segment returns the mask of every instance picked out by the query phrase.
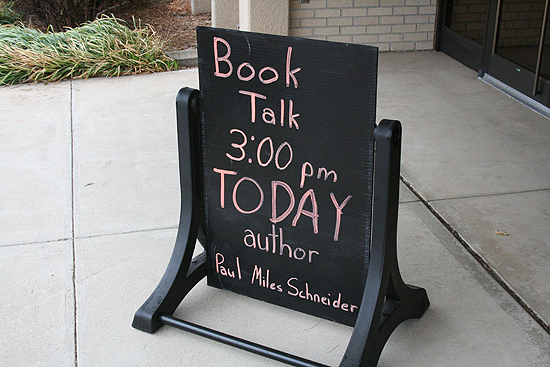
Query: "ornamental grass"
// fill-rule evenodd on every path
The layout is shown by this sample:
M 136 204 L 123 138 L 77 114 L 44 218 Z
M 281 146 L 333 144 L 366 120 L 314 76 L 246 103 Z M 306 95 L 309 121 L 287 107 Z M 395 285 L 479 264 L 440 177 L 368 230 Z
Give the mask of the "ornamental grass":
M 164 44 L 151 28 L 137 25 L 132 30 L 113 17 L 103 17 L 92 22 L 88 22 L 77 28 L 69 29 L 65 32 L 55 33 L 51 29 L 45 33 L 35 29 L 10 25 L 0 26 L 0 85 L 34 82 L 55 82 L 65 79 L 83 79 L 100 76 L 107 77 L 173 70 L 177 69 L 177 63 L 165 55 L 162 49 Z

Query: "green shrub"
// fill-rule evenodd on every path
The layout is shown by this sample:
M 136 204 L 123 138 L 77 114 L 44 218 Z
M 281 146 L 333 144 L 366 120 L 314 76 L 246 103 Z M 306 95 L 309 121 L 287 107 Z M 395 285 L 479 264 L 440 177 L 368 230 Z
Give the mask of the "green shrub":
M 74 28 L 86 22 L 94 20 L 100 16 L 105 14 L 109 15 L 113 11 L 131 2 L 128 0 L 27 0 L 25 3 L 28 13 L 36 15 L 46 26 L 51 26 L 56 31 L 62 31 L 67 27 Z
M 17 22 L 22 18 L 20 14 L 19 14 L 13 10 L 14 3 L 12 1 L 8 2 L 4 2 L 0 1 L 0 25 L 11 24 L 13 24 Z
M 132 30 L 114 18 L 104 17 L 80 27 L 57 33 L 50 32 L 44 33 L 36 29 L 8 25 L 0 26 L 0 85 L 28 82 L 53 82 L 69 78 L 75 79 L 99 76 L 115 76 L 172 70 L 177 69 L 177 63 L 165 55 L 162 50 L 163 44 L 150 27 L 137 26 Z

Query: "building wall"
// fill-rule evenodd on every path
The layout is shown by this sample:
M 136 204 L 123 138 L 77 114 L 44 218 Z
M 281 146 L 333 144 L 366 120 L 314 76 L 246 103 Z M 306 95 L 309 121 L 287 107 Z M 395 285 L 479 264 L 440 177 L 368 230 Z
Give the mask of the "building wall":
M 377 46 L 382 51 L 404 51 L 433 49 L 433 43 L 436 15 L 437 0 L 311 0 L 307 3 L 302 3 L 298 0 L 290 0 L 289 25 L 289 35 L 293 36 L 341 42 L 363 44 Z
M 241 30 L 258 32 L 281 35 L 288 35 L 288 30 L 289 26 L 288 22 L 289 4 L 287 0 L 239 0 L 239 27 Z

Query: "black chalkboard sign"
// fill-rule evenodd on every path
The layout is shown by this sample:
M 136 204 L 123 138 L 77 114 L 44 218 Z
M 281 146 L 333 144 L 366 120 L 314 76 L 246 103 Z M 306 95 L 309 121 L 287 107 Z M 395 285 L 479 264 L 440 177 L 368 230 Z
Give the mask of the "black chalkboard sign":
M 377 72 L 377 49 L 372 47 L 209 28 L 198 28 L 200 88 L 202 108 L 202 152 L 208 273 L 208 284 L 299 311 L 353 326 L 361 304 L 369 262 L 369 247 L 371 232 L 372 193 Z
M 398 266 L 396 249 L 401 141 L 401 123 L 394 120 L 382 120 L 375 128 L 377 49 L 369 47 L 200 27 L 198 31 L 200 90 L 181 88 L 176 99 L 181 202 L 180 220 L 173 253 L 165 272 L 154 291 L 136 312 L 132 324 L 137 329 L 153 333 L 165 324 L 282 362 L 302 367 L 323 366 L 318 363 L 172 316 L 178 306 L 194 286 L 206 276 L 210 285 L 349 325 L 355 325 L 340 367 L 375 366 L 393 330 L 404 320 L 421 317 L 429 305 L 426 290 L 404 284 Z M 193 258 L 197 241 L 206 250 Z

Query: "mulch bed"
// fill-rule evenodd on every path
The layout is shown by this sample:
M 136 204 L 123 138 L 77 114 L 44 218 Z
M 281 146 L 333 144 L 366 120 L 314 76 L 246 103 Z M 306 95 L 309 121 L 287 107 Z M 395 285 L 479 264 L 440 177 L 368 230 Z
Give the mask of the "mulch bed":
M 183 50 L 191 48 L 196 48 L 196 33 L 195 28 L 198 26 L 211 26 L 211 14 L 192 15 L 191 12 L 190 0 L 138 0 L 123 8 L 117 10 L 113 12 L 114 16 L 127 22 L 130 26 L 134 24 L 134 19 L 141 22 L 142 25 L 149 24 L 166 43 L 165 51 L 171 51 Z M 21 2 L 17 9 L 23 16 L 23 23 L 28 26 L 45 30 L 45 25 L 40 23 L 37 17 L 29 12 Z

